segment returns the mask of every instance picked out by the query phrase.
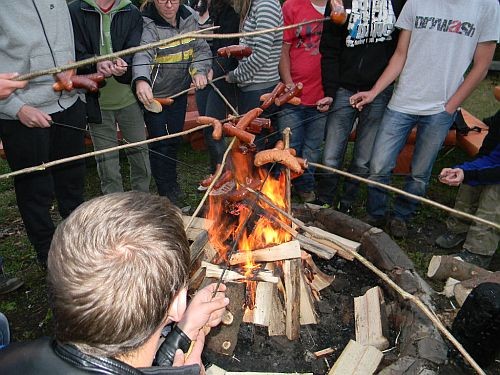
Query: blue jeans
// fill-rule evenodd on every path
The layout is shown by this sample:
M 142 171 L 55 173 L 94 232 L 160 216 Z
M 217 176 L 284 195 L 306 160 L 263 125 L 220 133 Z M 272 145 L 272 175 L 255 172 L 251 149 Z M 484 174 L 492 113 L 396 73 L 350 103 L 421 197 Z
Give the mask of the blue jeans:
M 10 335 L 9 324 L 7 319 L 4 314 L 0 312 L 0 349 L 10 344 Z
M 155 142 L 149 144 L 150 154 L 151 171 L 157 186 L 158 194 L 162 196 L 166 196 L 175 203 L 180 192 L 177 180 L 177 154 L 178 148 L 181 142 L 181 137 L 177 137 Z M 163 111 L 159 113 L 153 113 L 145 110 L 144 118 L 147 128 L 149 137 L 153 138 L 170 134 L 174 134 L 182 131 L 185 119 L 187 103 L 187 95 L 183 95 L 175 99 L 174 103 L 170 106 L 163 107 Z
M 281 132 L 288 126 L 291 130 L 290 147 L 296 149 L 297 155 L 311 162 L 319 162 L 321 155 L 321 146 L 323 141 L 326 118 L 326 113 L 321 113 L 314 107 L 300 105 L 296 106 L 287 104 L 276 114 L 279 129 Z M 303 175 L 293 180 L 293 185 L 296 190 L 303 192 L 309 192 L 314 191 L 315 187 L 314 174 L 314 167 L 308 167 Z
M 417 127 L 416 143 L 411 165 L 411 174 L 407 178 L 404 188 L 406 192 L 421 196 L 425 194 L 435 160 L 439 151 L 454 120 L 455 116 L 444 111 L 434 115 L 412 115 L 391 110 L 387 108 L 375 141 L 370 166 L 370 180 L 388 184 L 391 179 L 391 172 L 396 165 L 397 158 L 405 143 L 413 127 Z M 374 218 L 382 218 L 386 216 L 388 205 L 388 193 L 384 190 L 369 186 L 367 208 L 368 214 Z M 407 221 L 415 211 L 417 207 L 416 201 L 398 195 L 395 201 L 393 209 L 394 217 Z
M 217 92 L 209 85 L 205 89 L 196 91 L 196 101 L 199 115 L 213 117 L 220 120 L 226 118 L 229 114 L 233 114 L 231 110 L 226 105 Z M 205 128 L 203 131 L 204 137 L 208 148 L 212 173 L 215 172 L 216 165 L 222 161 L 223 155 L 227 147 L 225 141 L 222 139 L 218 141 L 212 138 L 212 128 Z M 235 84 L 231 84 L 222 80 L 214 83 L 216 86 L 226 98 L 233 107 L 236 107 L 237 88 Z
M 342 167 L 349 137 L 352 131 L 357 116 L 358 122 L 356 129 L 356 140 L 354 146 L 353 157 L 348 172 L 365 177 L 369 176 L 369 167 L 373 146 L 378 129 L 388 102 L 392 96 L 393 86 L 391 85 L 376 97 L 374 101 L 360 112 L 350 105 L 349 99 L 355 92 L 340 87 L 336 94 L 332 110 L 328 117 L 326 127 L 326 135 L 323 159 L 324 165 L 338 169 Z M 320 180 L 318 188 L 318 199 L 327 203 L 332 204 L 336 195 L 339 178 L 338 174 L 325 174 Z M 343 193 L 340 200 L 343 205 L 350 206 L 356 199 L 360 183 L 354 180 L 346 179 Z

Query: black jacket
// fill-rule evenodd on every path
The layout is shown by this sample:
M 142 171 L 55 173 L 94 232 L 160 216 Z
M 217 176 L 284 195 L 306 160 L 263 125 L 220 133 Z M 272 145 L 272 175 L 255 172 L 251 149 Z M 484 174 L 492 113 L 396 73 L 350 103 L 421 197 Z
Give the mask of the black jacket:
M 69 4 L 69 8 L 73 26 L 74 33 L 76 57 L 77 61 L 93 57 L 100 54 L 101 29 L 100 16 L 97 10 L 87 3 L 81 0 L 77 0 Z M 113 52 L 115 52 L 137 46 L 140 44 L 143 27 L 143 21 L 140 12 L 132 3 L 119 10 L 113 17 L 111 24 L 111 35 Z M 100 109 L 98 101 L 98 95 L 94 94 L 87 94 L 87 114 L 89 122 L 93 122 L 100 123 Z M 132 66 L 133 54 L 122 57 L 130 67 L 124 75 L 114 77 L 119 82 L 125 84 L 130 84 L 132 77 Z M 96 64 L 83 67 L 78 69 L 78 74 L 86 74 L 96 72 Z
M 336 92 L 340 86 L 354 92 L 369 90 L 375 83 L 386 67 L 396 48 L 398 32 L 395 28 L 391 35 L 392 39 L 381 42 L 369 42 L 351 47 L 346 47 L 346 39 L 348 35 L 348 20 L 344 25 L 340 26 L 330 22 L 324 23 L 320 45 L 322 72 L 322 79 L 325 96 L 335 97 Z M 386 0 L 387 4 L 391 1 L 394 13 L 398 17 L 406 0 Z M 347 10 L 352 8 L 352 0 L 343 0 L 344 6 Z M 367 10 L 369 27 L 374 27 L 371 21 L 372 13 L 371 8 Z M 324 15 L 329 15 L 331 11 L 330 2 L 328 2 Z M 374 3 L 369 1 L 370 6 Z
M 95 357 L 84 354 L 72 345 L 61 345 L 47 337 L 31 342 L 10 344 L 7 348 L 0 351 L 0 373 L 4 375 L 37 375 L 41 374 L 62 375 L 98 374 L 115 375 L 141 375 L 145 374 L 166 375 L 198 375 L 200 371 L 199 365 L 193 365 L 181 367 L 173 367 L 159 366 L 137 369 L 115 359 Z

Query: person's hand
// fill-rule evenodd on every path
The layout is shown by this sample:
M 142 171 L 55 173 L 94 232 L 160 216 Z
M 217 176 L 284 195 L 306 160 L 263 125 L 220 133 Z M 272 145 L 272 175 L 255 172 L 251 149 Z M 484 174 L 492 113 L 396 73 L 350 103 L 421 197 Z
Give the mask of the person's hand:
M 136 84 L 136 94 L 139 100 L 145 105 L 151 104 L 154 99 L 152 89 L 148 82 L 142 80 L 138 80 Z
M 464 178 L 464 173 L 462 169 L 458 168 L 444 168 L 439 175 L 439 180 L 443 183 L 452 186 L 458 186 L 463 182 Z
M 195 74 L 192 78 L 192 80 L 197 90 L 204 89 L 207 84 L 207 76 L 206 76 L 203 74 Z
M 352 96 L 351 96 L 349 100 L 352 107 L 357 109 L 360 111 L 367 105 L 371 103 L 375 98 L 375 94 L 371 91 L 366 91 L 364 92 L 360 92 Z
M 211 68 L 207 74 L 207 79 L 208 81 L 212 81 L 213 79 L 213 75 L 214 73 L 212 69 Z
M 458 107 L 454 106 L 451 106 L 448 102 L 445 106 L 445 110 L 448 114 L 453 115 L 457 111 Z
M 201 329 L 192 345 L 193 345 L 190 352 L 186 354 L 183 353 L 181 349 L 177 349 L 175 354 L 173 364 L 172 362 L 172 367 L 178 367 L 196 364 L 200 366 L 201 371 L 200 372 L 201 375 L 205 374 L 205 369 L 201 357 L 205 342 L 205 333 Z
M 13 79 L 20 75 L 17 73 L 4 73 L 0 75 L 0 100 L 5 99 L 17 89 L 25 88 L 27 81 L 14 81 Z
M 333 98 L 331 97 L 324 97 L 316 102 L 317 110 L 320 112 L 324 112 L 328 111 L 330 106 L 333 102 Z
M 97 63 L 97 71 L 98 73 L 102 73 L 106 78 L 110 77 L 113 75 L 114 67 L 114 63 L 111 61 L 108 60 L 104 61 Z
M 121 76 L 126 73 L 128 66 L 127 62 L 124 60 L 120 58 L 117 58 L 117 59 L 113 61 L 112 72 L 113 75 L 116 76 Z
M 30 128 L 46 128 L 50 127 L 50 123 L 52 120 L 51 116 L 31 106 L 27 105 L 23 105 L 17 114 L 19 121 L 24 125 Z
M 229 302 L 229 299 L 225 297 L 226 286 L 220 283 L 218 291 L 214 298 L 212 298 L 213 293 L 217 285 L 214 283 L 198 291 L 189 304 L 184 315 L 178 324 L 179 328 L 192 340 L 196 338 L 199 332 L 204 326 L 213 327 L 217 326 L 220 322 L 225 309 Z

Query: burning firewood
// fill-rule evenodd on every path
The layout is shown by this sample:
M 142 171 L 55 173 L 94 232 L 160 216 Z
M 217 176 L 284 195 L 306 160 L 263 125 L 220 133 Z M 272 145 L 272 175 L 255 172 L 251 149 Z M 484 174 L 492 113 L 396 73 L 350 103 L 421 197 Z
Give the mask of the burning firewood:
M 300 258 L 301 256 L 300 246 L 298 241 L 291 241 L 282 244 L 267 248 L 260 249 L 251 251 L 251 257 L 254 262 L 258 263 L 275 261 L 289 259 Z M 249 255 L 245 251 L 239 252 L 232 255 L 228 263 L 231 265 L 241 264 L 246 262 Z
M 279 278 L 273 275 L 272 272 L 265 270 L 261 270 L 256 273 L 252 275 L 251 280 L 259 281 L 263 281 L 273 283 L 278 283 Z M 216 278 L 218 279 L 222 276 L 223 268 L 213 264 L 202 261 L 201 267 L 206 268 L 206 277 Z M 232 270 L 227 270 L 224 275 L 224 282 L 231 282 L 244 281 L 249 279 L 245 275 Z

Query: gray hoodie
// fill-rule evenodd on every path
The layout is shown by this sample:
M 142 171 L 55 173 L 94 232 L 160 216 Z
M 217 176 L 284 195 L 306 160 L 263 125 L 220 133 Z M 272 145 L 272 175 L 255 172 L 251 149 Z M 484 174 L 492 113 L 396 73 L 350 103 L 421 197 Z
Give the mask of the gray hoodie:
M 2 10 L 0 14 L 0 73 L 17 72 L 21 74 L 62 65 L 75 60 L 74 51 L 73 31 L 67 5 L 64 0 L 18 0 L 2 2 Z M 53 91 L 52 86 L 54 79 L 51 75 L 40 77 L 29 82 L 25 89 L 18 90 L 7 99 L 0 102 L 0 119 L 17 119 L 17 113 L 23 105 L 27 104 L 49 114 L 61 111 L 69 107 L 75 103 L 78 97 L 77 92 L 65 93 L 58 93 Z

